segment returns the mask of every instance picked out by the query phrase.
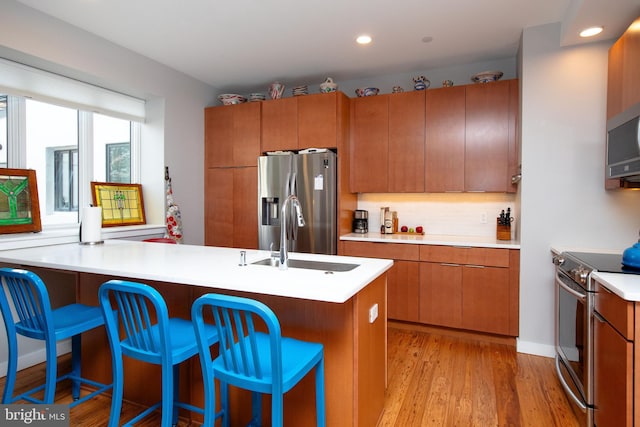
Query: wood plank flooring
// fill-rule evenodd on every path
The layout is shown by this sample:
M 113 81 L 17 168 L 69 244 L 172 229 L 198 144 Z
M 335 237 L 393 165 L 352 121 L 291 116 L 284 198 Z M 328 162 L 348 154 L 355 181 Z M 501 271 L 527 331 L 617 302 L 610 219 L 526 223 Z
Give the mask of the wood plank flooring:
M 388 382 L 384 412 L 379 427 L 437 426 L 442 427 L 488 427 L 493 426 L 578 427 L 578 422 L 555 375 L 553 359 L 517 353 L 513 346 L 476 340 L 467 337 L 404 329 L 390 326 L 388 332 Z M 71 426 L 107 426 L 111 401 L 109 396 L 99 396 L 71 410 Z M 44 363 L 20 372 L 18 376 L 18 388 L 23 390 L 44 379 Z M 62 383 L 58 388 L 56 403 L 70 403 L 70 386 Z M 121 420 L 128 420 L 142 409 L 137 405 L 124 403 Z M 137 426 L 148 427 L 161 425 L 159 413 L 147 418 Z M 60 369 L 68 369 L 70 361 L 68 355 L 60 357 Z M 181 421 L 179 427 L 190 427 L 189 422 Z M 0 389 L 4 390 L 4 377 L 0 381 Z
M 554 360 L 549 358 L 517 353 L 513 346 L 480 341 L 463 336 L 456 336 L 394 328 L 390 326 L 388 330 L 388 382 L 384 412 L 380 423 L 382 427 L 426 426 L 467 426 L 488 427 L 492 426 L 573 427 L 579 425 L 555 373 Z

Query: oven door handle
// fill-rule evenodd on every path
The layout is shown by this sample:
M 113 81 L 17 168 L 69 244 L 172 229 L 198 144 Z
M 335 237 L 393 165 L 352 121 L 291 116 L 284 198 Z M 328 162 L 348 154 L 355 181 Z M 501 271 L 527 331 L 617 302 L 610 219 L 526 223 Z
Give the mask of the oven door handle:
M 579 292 L 569 287 L 565 284 L 564 283 L 559 276 L 556 276 L 556 281 L 560 287 L 575 297 L 581 300 L 582 301 L 586 301 L 586 295 Z
M 559 356 L 555 356 L 555 361 L 557 376 L 561 384 L 565 391 L 571 398 L 580 408 L 584 413 L 587 408 L 585 404 L 579 399 L 569 386 L 563 376 L 561 371 L 560 364 L 561 363 Z

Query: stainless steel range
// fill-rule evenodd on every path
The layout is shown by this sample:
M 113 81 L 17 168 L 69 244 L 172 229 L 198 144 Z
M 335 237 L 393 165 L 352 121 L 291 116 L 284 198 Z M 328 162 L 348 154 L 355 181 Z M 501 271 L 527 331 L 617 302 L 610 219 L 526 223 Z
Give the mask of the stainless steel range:
M 594 397 L 593 380 L 593 313 L 595 302 L 595 285 L 590 278 L 593 271 L 638 274 L 639 271 L 629 270 L 622 266 L 622 254 L 609 254 L 578 252 L 564 252 L 553 257 L 553 262 L 556 266 L 555 282 L 556 304 L 556 343 L 556 369 L 560 380 L 567 394 L 584 416 L 584 426 L 593 426 Z

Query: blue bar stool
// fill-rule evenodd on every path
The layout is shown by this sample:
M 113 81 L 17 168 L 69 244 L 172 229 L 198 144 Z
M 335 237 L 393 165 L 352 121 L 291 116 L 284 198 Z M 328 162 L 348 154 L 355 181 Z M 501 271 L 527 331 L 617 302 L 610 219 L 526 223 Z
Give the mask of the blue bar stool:
M 101 308 L 76 303 L 52 310 L 47 289 L 41 278 L 31 271 L 8 268 L 0 268 L 0 308 L 4 320 L 8 344 L 8 364 L 6 381 L 2 399 L 3 405 L 22 400 L 40 404 L 53 404 L 57 382 L 68 379 L 72 380 L 72 396 L 74 400 L 69 406 L 73 407 L 111 388 L 111 384 L 107 385 L 86 379 L 81 377 L 81 334 L 104 324 L 104 319 Z M 14 397 L 13 394 L 17 373 L 18 344 L 16 339 L 18 334 L 45 342 L 46 354 L 46 376 L 45 383 Z M 72 341 L 72 371 L 58 377 L 56 343 L 69 337 Z M 80 399 L 80 384 L 88 384 L 96 390 Z M 41 400 L 32 395 L 44 389 L 44 396 Z M 15 310 L 15 317 L 12 311 L 9 302 L 9 297 Z
M 302 341 L 291 338 L 282 337 L 279 321 L 271 309 L 262 303 L 251 299 L 217 294 L 206 294 L 197 299 L 192 306 L 192 316 L 200 353 L 200 358 L 204 381 L 205 399 L 205 414 L 204 425 L 212 426 L 217 416 L 222 415 L 223 426 L 230 426 L 229 412 L 228 389 L 229 384 L 252 391 L 252 419 L 250 425 L 261 425 L 261 393 L 272 394 L 272 426 L 283 426 L 283 395 L 296 385 L 305 375 L 315 368 L 316 400 L 316 425 L 325 427 L 324 361 L 322 344 Z M 210 326 L 204 321 L 204 316 L 211 313 L 220 338 L 219 347 L 219 355 L 213 362 L 206 338 L 206 327 Z M 215 414 L 215 388 L 214 379 L 218 379 L 220 383 L 222 409 L 220 414 Z M 262 320 L 268 329 L 268 333 L 258 332 L 254 329 L 253 314 Z
M 169 318 L 166 304 L 159 292 L 146 284 L 117 280 L 111 280 L 101 285 L 99 291 L 99 300 L 105 316 L 107 333 L 112 353 L 112 365 L 114 381 L 109 427 L 118 427 L 121 412 L 123 393 L 123 355 L 162 367 L 162 400 L 143 411 L 123 426 L 130 426 L 141 420 L 158 408 L 162 407 L 162 427 L 176 425 L 178 421 L 178 407 L 202 414 L 203 409 L 179 401 L 179 364 L 197 354 L 198 350 L 195 334 L 191 321 L 178 318 Z M 211 346 L 219 340 L 214 326 L 203 329 L 203 340 Z

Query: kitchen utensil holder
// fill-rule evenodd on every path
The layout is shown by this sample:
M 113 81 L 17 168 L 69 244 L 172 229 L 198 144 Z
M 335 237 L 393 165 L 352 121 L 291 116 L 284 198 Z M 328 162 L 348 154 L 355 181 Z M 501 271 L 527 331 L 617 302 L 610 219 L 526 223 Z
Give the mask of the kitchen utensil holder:
M 506 225 L 500 224 L 498 218 L 497 223 L 496 236 L 497 240 L 511 240 L 511 226 L 510 224 Z

